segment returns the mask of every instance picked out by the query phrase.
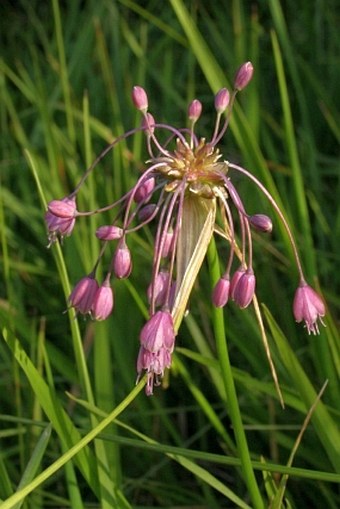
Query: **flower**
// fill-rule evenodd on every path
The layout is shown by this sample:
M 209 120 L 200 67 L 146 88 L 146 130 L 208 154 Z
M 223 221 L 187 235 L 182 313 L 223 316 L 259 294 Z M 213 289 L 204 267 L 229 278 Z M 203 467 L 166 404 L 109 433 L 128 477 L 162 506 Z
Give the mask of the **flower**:
M 318 319 L 323 325 L 322 318 L 325 314 L 325 306 L 323 301 L 316 291 L 303 280 L 302 280 L 295 293 L 293 304 L 293 310 L 294 316 L 297 322 L 304 321 L 309 334 L 311 333 L 315 334 L 319 334 Z
M 75 225 L 76 210 L 75 197 L 70 198 L 66 197 L 61 200 L 52 200 L 48 205 L 48 209 L 45 215 L 45 221 L 47 226 L 48 232 L 49 246 L 57 241 L 58 235 L 62 240 L 64 236 L 70 236 Z
M 148 230 L 148 241 L 153 231 L 151 272 L 147 294 L 149 318 L 140 333 L 140 348 L 137 361 L 138 379 L 145 370 L 147 377 L 146 394 L 152 394 L 154 386 L 158 384 L 166 368 L 170 368 L 176 334 L 187 309 L 191 292 L 213 235 L 217 231 L 230 245 L 223 276 L 217 281 L 212 293 L 212 303 L 218 307 L 225 306 L 230 298 L 241 308 L 249 307 L 255 294 L 256 279 L 253 265 L 252 228 L 264 233 L 273 231 L 270 217 L 256 211 L 249 213 L 248 209 L 253 203 L 246 205 L 236 186 L 235 174 L 250 180 L 267 199 L 285 228 L 293 250 L 300 284 L 294 299 L 293 312 L 297 321 L 305 320 L 308 332 L 318 333 L 317 320 L 324 316 L 325 310 L 322 300 L 306 283 L 296 244 L 286 219 L 274 198 L 253 173 L 237 164 L 224 160 L 218 146 L 228 128 L 237 94 L 246 87 L 252 78 L 254 69 L 251 62 L 246 62 L 237 70 L 232 91 L 222 87 L 214 97 L 216 117 L 209 137 L 200 137 L 195 130 L 202 113 L 202 103 L 197 99 L 192 99 L 187 111 L 189 126 L 178 128 L 156 120 L 149 111 L 149 101 L 146 91 L 139 85 L 132 88 L 132 102 L 141 115 L 141 125 L 116 138 L 97 158 L 87 170 L 69 197 L 50 202 L 46 218 L 51 244 L 58 236 L 71 235 L 76 219 L 116 209 L 112 222 L 97 229 L 96 235 L 103 243 L 91 274 L 80 281 L 70 296 L 70 304 L 81 313 L 92 313 L 93 317 L 100 320 L 108 316 L 113 306 L 113 292 L 107 281 L 99 289 L 94 277 L 95 271 L 114 241 L 118 241 L 110 261 L 109 273 L 120 279 L 129 277 L 133 268 L 131 252 L 127 244 L 127 237 L 153 223 L 154 230 Z M 145 135 L 148 155 L 144 170 L 129 191 L 115 202 L 91 211 L 76 211 L 75 198 L 88 178 L 105 155 L 119 143 L 142 131 Z M 239 268 L 233 272 L 234 257 L 239 259 Z M 239 225 L 239 236 L 235 232 L 235 224 Z M 141 241 L 137 246 L 141 254 Z
M 71 306 L 75 308 L 76 312 L 78 312 L 85 315 L 91 312 L 96 294 L 98 289 L 98 284 L 92 274 L 81 279 L 76 285 L 70 295 L 68 300 Z
M 159 385 L 159 376 L 163 376 L 165 368 L 171 367 L 171 353 L 173 352 L 175 340 L 175 334 L 172 317 L 169 311 L 165 310 L 160 310 L 155 313 L 146 323 L 142 329 L 140 335 L 140 339 L 141 345 L 137 360 L 137 367 L 138 379 L 141 375 L 144 369 L 147 373 L 147 380 L 146 393 L 150 396 L 153 392 L 153 385 Z

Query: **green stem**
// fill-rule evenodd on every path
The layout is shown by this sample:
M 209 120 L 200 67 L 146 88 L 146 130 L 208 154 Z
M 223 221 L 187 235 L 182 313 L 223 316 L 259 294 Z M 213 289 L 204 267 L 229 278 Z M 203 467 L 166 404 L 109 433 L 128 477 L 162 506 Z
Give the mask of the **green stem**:
M 216 342 L 218 356 L 221 368 L 221 372 L 228 402 L 229 415 L 232 423 L 244 478 L 246 484 L 253 504 L 254 509 L 264 509 L 264 505 L 255 476 L 246 437 L 244 430 L 233 377 L 232 370 L 228 353 L 227 340 L 225 332 L 224 321 L 223 308 L 217 308 L 213 307 L 213 324 Z M 211 280 L 213 284 L 220 278 L 220 272 L 216 247 L 213 239 L 208 247 L 208 260 Z

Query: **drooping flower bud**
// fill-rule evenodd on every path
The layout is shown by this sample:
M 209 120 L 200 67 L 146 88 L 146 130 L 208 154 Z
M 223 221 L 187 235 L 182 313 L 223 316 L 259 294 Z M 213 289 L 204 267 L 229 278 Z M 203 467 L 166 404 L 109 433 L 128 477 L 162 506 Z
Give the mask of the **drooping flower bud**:
M 234 290 L 234 300 L 237 305 L 242 309 L 248 307 L 252 300 L 255 292 L 256 280 L 255 276 L 252 269 L 248 268 L 244 274 L 240 278 Z
M 155 211 L 157 207 L 157 205 L 155 204 L 148 204 L 140 209 L 138 213 L 138 218 L 140 222 L 145 222 L 151 218 Z
M 123 229 L 119 227 L 111 225 L 104 225 L 99 227 L 96 231 L 96 236 L 98 239 L 107 241 L 112 240 L 116 240 L 121 238 L 123 234 Z
M 221 88 L 217 93 L 215 97 L 215 107 L 216 111 L 220 114 L 224 112 L 228 106 L 230 98 L 230 96 L 229 91 L 225 88 Z
M 171 254 L 174 242 L 174 234 L 172 229 L 169 230 L 169 231 L 164 234 L 164 240 L 162 252 L 162 257 L 165 258 L 166 258 Z
M 243 64 L 242 64 L 238 70 L 235 77 L 234 84 L 234 88 L 239 91 L 245 88 L 248 84 L 252 78 L 254 69 L 253 70 L 253 66 L 251 62 L 247 62 Z
M 244 274 L 245 272 L 245 267 L 241 265 L 235 272 L 233 275 L 231 280 L 229 294 L 233 301 L 235 299 L 234 294 L 235 296 L 235 290 L 239 281 Z
M 230 285 L 230 281 L 229 277 L 223 276 L 217 282 L 213 290 L 212 297 L 212 301 L 214 306 L 217 307 L 223 307 L 227 304 L 229 296 Z
M 114 303 L 114 298 L 113 291 L 110 285 L 109 278 L 106 278 L 103 283 L 96 292 L 92 306 L 91 311 L 92 317 L 96 320 L 100 321 L 108 318 L 112 311 Z
M 113 264 L 114 273 L 118 279 L 128 278 L 131 272 L 132 268 L 132 263 L 131 254 L 124 237 L 122 237 L 117 247 L 116 251 L 114 255 Z
M 90 313 L 98 287 L 98 284 L 95 278 L 91 275 L 82 278 L 76 285 L 70 295 L 68 300 L 71 306 L 75 308 L 76 312 L 80 312 L 81 314 L 85 314 Z
M 313 288 L 308 285 L 305 281 L 301 281 L 299 286 L 296 291 L 293 304 L 293 311 L 295 319 L 298 322 L 304 321 L 309 334 L 311 333 L 315 334 L 319 334 L 318 320 L 319 318 L 322 324 L 322 318 L 325 314 L 325 306 L 322 299 Z
M 146 113 L 146 112 L 148 108 L 148 99 L 147 95 L 145 91 L 142 87 L 138 86 L 134 86 L 132 92 L 132 99 L 135 106 L 139 111 Z
M 191 122 L 196 122 L 199 118 L 202 112 L 202 104 L 199 100 L 195 99 L 190 103 L 188 110 L 188 114 L 189 120 L 193 121 Z
M 262 214 L 255 214 L 251 216 L 248 216 L 248 220 L 252 227 L 261 232 L 269 233 L 273 230 L 273 226 L 271 218 L 266 215 Z
M 134 196 L 134 202 L 139 203 L 143 201 L 146 203 L 150 198 L 155 187 L 155 181 L 154 177 L 150 177 L 141 184 L 136 190 Z

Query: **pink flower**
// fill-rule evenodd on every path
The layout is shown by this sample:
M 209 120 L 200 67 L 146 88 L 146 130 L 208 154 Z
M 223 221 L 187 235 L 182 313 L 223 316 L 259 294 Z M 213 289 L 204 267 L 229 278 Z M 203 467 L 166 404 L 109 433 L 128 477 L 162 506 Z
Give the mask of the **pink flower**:
M 172 317 L 169 311 L 157 311 L 145 324 L 140 333 L 140 342 L 144 348 L 151 352 L 156 352 L 165 347 L 168 351 L 172 352 L 174 347 L 175 335 Z
M 77 283 L 70 295 L 68 300 L 71 306 L 75 308 L 76 312 L 80 312 L 81 314 L 85 314 L 90 313 L 92 308 L 95 296 L 98 289 L 98 284 L 95 278 L 91 275 L 83 278 Z
M 54 200 L 48 205 L 48 209 L 44 216 L 48 231 L 49 245 L 53 244 L 57 239 L 59 235 L 62 239 L 64 236 L 68 236 L 72 233 L 75 223 L 76 209 L 75 198 L 71 198 L 66 197 L 61 200 Z
M 140 337 L 141 346 L 139 352 L 137 360 L 137 365 L 138 379 L 144 369 L 147 373 L 147 379 L 146 394 L 150 396 L 153 392 L 153 385 L 159 385 L 159 377 L 164 375 L 164 368 L 170 368 L 171 364 L 171 354 L 174 348 L 175 338 L 175 334 L 172 317 L 169 311 L 157 311 L 148 321 L 141 330 Z
M 91 310 L 91 314 L 95 320 L 104 320 L 108 318 L 112 311 L 114 303 L 114 298 L 113 291 L 107 278 L 100 287 L 96 291 Z
M 294 316 L 297 322 L 304 321 L 308 331 L 308 333 L 319 334 L 318 318 L 323 325 L 322 318 L 325 314 L 325 306 L 322 299 L 313 288 L 308 285 L 305 281 L 301 281 L 299 286 L 296 291 L 293 304 L 293 310 Z
M 193 121 L 191 122 L 196 122 L 199 118 L 201 116 L 202 110 L 202 104 L 199 100 L 195 99 L 190 103 L 188 110 L 188 114 L 189 120 Z

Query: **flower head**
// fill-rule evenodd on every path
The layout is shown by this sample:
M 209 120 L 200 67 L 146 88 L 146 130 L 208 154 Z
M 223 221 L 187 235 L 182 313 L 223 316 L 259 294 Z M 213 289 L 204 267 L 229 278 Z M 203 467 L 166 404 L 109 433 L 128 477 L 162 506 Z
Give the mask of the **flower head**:
M 210 137 L 201 137 L 195 132 L 202 113 L 202 103 L 196 98 L 188 106 L 188 125 L 179 128 L 156 120 L 149 111 L 149 99 L 143 87 L 135 86 L 132 91 L 132 101 L 142 117 L 140 126 L 115 139 L 86 171 L 70 197 L 50 202 L 46 218 L 50 241 L 71 233 L 76 219 L 116 209 L 111 225 L 100 226 L 95 233 L 101 241 L 101 248 L 93 270 L 93 274 L 113 242 L 117 242 L 110 264 L 109 272 L 119 279 L 128 278 L 133 269 L 131 252 L 127 244 L 127 237 L 153 223 L 147 238 L 154 232 L 152 243 L 152 264 L 147 292 L 149 317 L 140 334 L 140 349 L 137 362 L 138 378 L 145 370 L 147 374 L 147 394 L 152 394 L 154 385 L 158 385 L 165 369 L 170 367 L 176 335 L 187 308 L 191 292 L 214 232 L 218 232 L 230 245 L 224 273 L 215 286 L 212 297 L 213 304 L 218 307 L 226 305 L 230 297 L 241 309 L 249 306 L 254 298 L 256 281 L 253 265 L 252 228 L 264 233 L 272 231 L 272 221 L 267 215 L 247 210 L 252 204 L 246 205 L 234 182 L 235 173 L 250 180 L 267 199 L 286 229 L 294 254 L 300 281 L 305 281 L 296 245 L 287 221 L 278 205 L 267 189 L 251 172 L 239 165 L 224 160 L 217 146 L 228 128 L 237 94 L 246 87 L 253 75 L 253 65 L 248 61 L 237 70 L 233 90 L 219 89 L 214 99 L 216 115 Z M 76 211 L 75 197 L 98 163 L 117 143 L 144 131 L 148 155 L 144 170 L 129 191 L 115 202 L 92 211 Z M 95 319 L 106 319 L 113 306 L 113 295 L 110 285 L 105 283 L 99 288 L 93 276 L 87 276 L 80 281 L 70 296 L 70 303 L 80 313 L 91 313 Z M 293 309 L 296 321 L 305 321 L 309 332 L 318 332 L 317 320 L 324 315 L 324 306 L 321 300 L 306 283 L 301 283 L 295 297 Z M 239 259 L 239 268 L 232 274 L 235 257 Z M 239 227 L 239 234 L 234 233 L 236 223 Z

